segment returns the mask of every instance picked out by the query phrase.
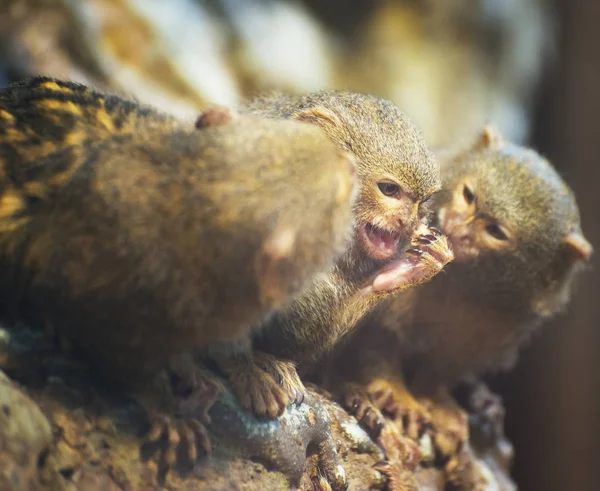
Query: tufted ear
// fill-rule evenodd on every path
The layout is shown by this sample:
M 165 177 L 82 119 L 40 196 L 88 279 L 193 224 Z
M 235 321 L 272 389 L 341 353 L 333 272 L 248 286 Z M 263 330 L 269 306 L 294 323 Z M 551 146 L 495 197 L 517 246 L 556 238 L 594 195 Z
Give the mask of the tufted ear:
M 212 107 L 200 114 L 196 120 L 195 125 L 195 129 L 201 129 L 213 127 L 219 127 L 228 124 L 236 118 L 237 114 L 231 109 L 224 107 Z
M 537 293 L 534 298 L 532 307 L 535 312 L 543 317 L 548 317 L 560 311 L 564 310 L 570 299 L 573 281 L 577 278 L 578 274 L 582 269 L 583 263 L 587 262 L 593 253 L 593 248 L 581 232 L 575 231 L 567 234 L 563 239 L 562 260 L 559 268 L 554 274 L 553 280 L 548 288 Z
M 493 124 L 486 124 L 471 142 L 468 141 L 455 147 L 447 147 L 436 149 L 434 153 L 439 161 L 451 165 L 462 160 L 466 156 L 474 152 L 501 146 L 502 142 L 504 141 L 502 136 L 498 129 Z
M 327 127 L 338 127 L 342 125 L 336 114 L 328 109 L 323 107 L 316 107 L 299 111 L 293 114 L 292 118 L 297 120 L 319 125 L 322 129 L 327 129 Z
M 500 145 L 503 141 L 503 137 L 499 131 L 496 127 L 490 124 L 486 124 L 478 136 L 473 147 L 475 149 L 480 149 L 496 147 Z
M 569 255 L 574 262 L 582 261 L 587 262 L 593 253 L 593 248 L 589 241 L 579 232 L 570 232 L 563 240 L 563 242 L 567 248 Z

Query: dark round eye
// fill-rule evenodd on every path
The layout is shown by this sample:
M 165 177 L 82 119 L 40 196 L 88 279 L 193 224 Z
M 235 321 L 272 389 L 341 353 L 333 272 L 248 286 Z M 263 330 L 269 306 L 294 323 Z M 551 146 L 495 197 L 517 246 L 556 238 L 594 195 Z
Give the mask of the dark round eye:
M 472 204 L 475 198 L 474 194 L 473 193 L 470 188 L 466 185 L 465 185 L 463 189 L 463 195 L 465 200 L 468 204 Z
M 492 223 L 494 224 L 487 224 L 486 229 L 487 233 L 494 237 L 495 239 L 503 241 L 509 240 L 507 236 L 502 229 L 498 224 Z
M 378 182 L 377 185 L 380 191 L 385 195 L 391 197 L 398 197 L 400 193 L 400 187 L 396 184 L 389 182 Z

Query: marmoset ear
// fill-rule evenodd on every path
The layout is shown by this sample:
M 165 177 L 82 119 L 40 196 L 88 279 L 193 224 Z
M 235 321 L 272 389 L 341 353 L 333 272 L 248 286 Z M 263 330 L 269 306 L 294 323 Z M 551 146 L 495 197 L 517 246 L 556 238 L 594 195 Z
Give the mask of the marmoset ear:
M 533 310 L 541 316 L 549 316 L 564 309 L 568 303 L 573 285 L 574 281 L 583 267 L 589 260 L 593 252 L 593 247 L 580 231 L 569 232 L 563 239 L 561 251 L 559 257 L 557 270 L 555 274 L 554 280 L 546 290 L 539 293 L 534 299 Z
M 495 126 L 490 124 L 486 124 L 478 136 L 472 148 L 475 149 L 482 149 L 491 148 L 499 146 L 503 142 L 503 138 L 499 130 Z
M 574 262 L 582 261 L 587 262 L 593 253 L 593 248 L 589 241 L 579 232 L 571 232 L 563 239 L 563 243 L 567 248 L 569 255 Z
M 237 114 L 232 109 L 224 107 L 217 106 L 208 109 L 199 115 L 195 123 L 195 128 L 200 129 L 223 126 L 228 124 L 236 118 Z
M 341 123 L 335 113 L 324 107 L 314 107 L 316 108 L 305 109 L 293 114 L 291 118 L 298 120 L 318 125 L 327 131 L 327 127 L 340 127 Z

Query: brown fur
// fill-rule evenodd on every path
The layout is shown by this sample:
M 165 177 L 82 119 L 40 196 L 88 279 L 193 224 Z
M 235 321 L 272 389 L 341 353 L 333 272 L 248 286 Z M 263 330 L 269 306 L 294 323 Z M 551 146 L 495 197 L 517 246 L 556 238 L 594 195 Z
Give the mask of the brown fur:
M 573 194 L 549 163 L 533 151 L 505 142 L 495 130 L 487 127 L 470 148 L 447 152 L 441 162 L 444 189 L 434 207 L 436 226 L 447 235 L 456 257 L 443 274 L 438 275 L 429 282 L 389 300 L 364 319 L 356 335 L 340 353 L 330 369 L 328 385 L 337 386 L 347 379 L 361 385 L 377 408 L 388 416 L 406 421 L 408 411 L 415 411 L 424 424 L 433 427 L 433 439 L 439 453 L 445 455 L 459 450 L 468 437 L 466 422 L 457 408 L 448 403 L 447 390 L 465 376 L 512 367 L 519 349 L 535 333 L 544 320 L 563 310 L 568 303 L 573 279 L 593 250 L 581 232 L 579 213 Z M 417 395 L 432 397 L 436 402 L 433 413 Z
M 151 107 L 118 96 L 100 92 L 78 83 L 41 76 L 31 78 L 0 89 L 0 141 L 3 157 L 13 163 L 18 159 L 23 162 L 35 160 L 57 149 L 82 143 L 89 139 L 103 138 L 116 134 L 139 132 L 147 128 L 162 129 L 166 131 L 177 128 L 179 123 L 175 118 L 157 111 Z
M 344 246 L 348 231 L 353 183 L 352 165 L 315 127 L 293 122 L 273 122 L 244 116 L 225 126 L 198 130 L 182 128 L 117 135 L 60 150 L 30 164 L 8 158 L 4 168 L 21 179 L 7 179 L 17 191 L 30 181 L 40 182 L 47 190 L 41 198 L 22 194 L 24 206 L 19 215 L 27 220 L 16 230 L 0 237 L 5 298 L 26 299 L 28 308 L 18 313 L 41 312 L 46 319 L 56 323 L 83 347 L 120 372 L 174 353 L 224 340 L 243 338 L 270 310 L 281 305 L 318 271 L 327 268 Z M 67 178 L 54 181 L 67 168 Z
M 20 86 L 0 93 L 5 108 L 0 121 L 0 225 L 0 315 L 7 324 L 18 320 L 54 331 L 87 358 L 98 372 L 136 390 L 137 399 L 152 413 L 148 443 L 167 442 L 161 457 L 159 479 L 175 462 L 179 446 L 187 449 L 187 464 L 211 448 L 203 423 L 211 421 L 206 412 L 223 387 L 193 363 L 189 354 L 193 349 L 221 342 L 247 340 L 252 328 L 273 310 L 283 306 L 343 251 L 350 232 L 356 177 L 354 159 L 337 149 L 317 127 L 297 122 L 277 122 L 255 117 L 236 115 L 225 109 L 211 109 L 198 119 L 197 129 L 127 101 L 54 80 L 42 80 L 37 84 Z M 169 394 L 185 393 L 190 385 L 194 392 L 172 412 Z M 196 414 L 203 413 L 202 421 L 178 416 L 181 412 Z M 183 379 L 171 385 L 163 369 Z
M 193 348 L 227 340 L 247 339 L 252 327 L 272 310 L 283 305 L 343 250 L 349 233 L 356 170 L 351 158 L 339 151 L 317 127 L 295 122 L 275 122 L 253 117 L 240 117 L 219 108 L 207 111 L 198 130 L 130 102 L 92 92 L 84 87 L 44 78 L 1 92 L 0 150 L 2 176 L 0 250 L 0 311 L 5 322 L 18 320 L 52 329 L 82 352 L 99 371 L 133 387 L 145 386 L 150 377 Z M 218 387 L 190 364 L 190 375 L 210 404 Z M 149 437 L 174 432 L 167 423 L 155 426 Z M 104 110 L 108 107 L 116 110 L 107 116 Z
M 411 327 L 403 331 L 402 351 L 416 384 L 424 389 L 453 383 L 467 374 L 512 367 L 519 347 L 530 338 L 544 320 L 565 309 L 569 299 L 573 280 L 591 253 L 591 247 L 582 234 L 578 209 L 572 192 L 548 162 L 533 151 L 506 142 L 491 128 L 486 128 L 472 148 L 458 153 L 442 164 L 444 186 L 448 191 L 436 206 L 438 226 L 447 236 L 458 258 L 445 273 L 420 289 L 416 296 Z M 475 207 L 460 214 L 476 217 L 468 225 L 459 225 L 449 218 L 452 210 L 458 209 L 465 180 L 474 187 Z M 499 241 L 491 239 L 484 229 L 491 223 L 499 223 L 504 229 L 510 240 Z M 384 324 L 391 326 L 398 320 L 390 303 L 390 313 L 384 315 Z M 477 253 L 463 256 L 465 239 L 473 244 Z M 433 301 L 437 305 L 434 310 L 430 306 Z

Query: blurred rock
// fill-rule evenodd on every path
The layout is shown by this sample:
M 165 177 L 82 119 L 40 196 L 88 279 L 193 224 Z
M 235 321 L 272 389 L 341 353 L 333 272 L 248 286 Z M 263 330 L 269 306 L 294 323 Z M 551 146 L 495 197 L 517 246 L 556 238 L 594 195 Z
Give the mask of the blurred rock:
M 331 401 L 327 392 L 311 387 L 304 403 L 297 407 L 290 407 L 277 421 L 259 420 L 242 410 L 230 392 L 226 392 L 211 410 L 212 423 L 209 427 L 214 451 L 190 469 L 173 468 L 162 483 L 157 455 L 142 452 L 145 432 L 149 429 L 148 415 L 136 401 L 93 376 L 85 366 L 60 354 L 40 335 L 22 328 L 9 333 L 0 330 L 0 367 L 14 380 L 26 387 L 28 397 L 3 374 L 0 378 L 0 478 L 9 479 L 11 484 L 0 489 L 63 490 L 136 490 L 159 489 L 159 481 L 168 489 L 252 490 L 325 489 L 348 490 L 387 489 L 412 489 L 418 480 L 423 489 L 447 489 L 453 483 L 458 483 L 454 489 L 514 489 L 507 475 L 506 460 L 501 459 L 497 440 L 490 446 L 482 440 L 463 450 L 461 458 L 453 470 L 419 465 L 418 456 L 392 426 L 383 430 L 375 443 L 359 426 L 356 420 Z M 387 486 L 392 483 L 404 483 L 402 487 Z
M 0 370 L 0 489 L 7 491 L 29 490 L 34 491 L 42 488 L 38 471 L 39 462 L 46 458 L 52 439 L 50 424 L 37 405 L 7 377 L 4 373 Z

